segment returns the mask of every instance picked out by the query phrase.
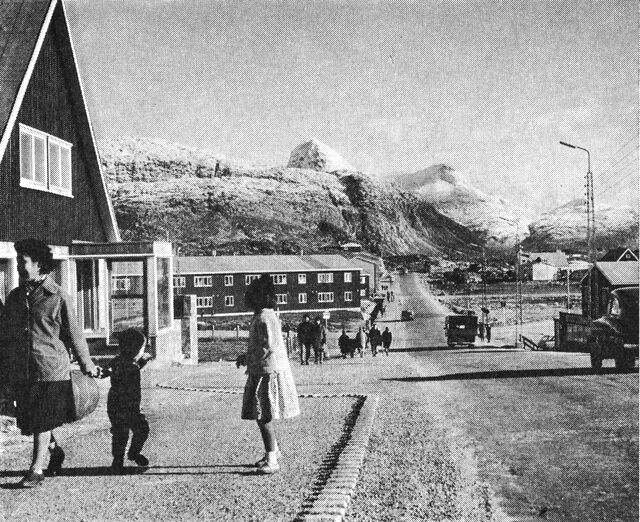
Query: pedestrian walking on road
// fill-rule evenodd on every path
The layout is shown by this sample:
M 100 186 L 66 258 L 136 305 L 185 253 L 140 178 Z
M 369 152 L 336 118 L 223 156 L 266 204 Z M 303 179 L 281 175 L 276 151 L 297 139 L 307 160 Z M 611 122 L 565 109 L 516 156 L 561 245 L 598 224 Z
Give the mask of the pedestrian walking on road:
M 389 329 L 387 326 L 382 334 L 381 339 L 385 354 L 388 356 L 389 354 L 389 350 L 392 340 L 392 334 Z
M 486 339 L 488 343 L 491 341 L 491 330 L 492 326 L 491 323 L 487 323 L 485 327 Z
M 344 328 L 341 335 L 338 340 L 338 345 L 343 359 L 346 359 L 347 356 L 351 351 L 351 341 L 346 332 Z M 351 357 L 353 357 L 353 355 L 351 352 Z
M 315 322 L 312 330 L 314 353 L 314 364 L 322 364 L 324 357 L 325 359 L 324 351 L 326 343 L 326 331 L 321 321 L 321 317 L 316 317 Z
M 301 365 L 308 365 L 313 345 L 313 323 L 311 323 L 309 314 L 305 314 L 302 321 L 297 328 L 297 335 L 300 346 L 300 353 Z
M 374 357 L 377 355 L 377 351 L 378 347 L 381 343 L 381 334 L 377 327 L 376 327 L 374 323 L 369 333 L 369 337 L 371 346 L 372 353 Z
M 15 243 L 20 284 L 8 296 L 0 321 L 0 363 L 3 383 L 9 386 L 16 403 L 16 422 L 23 435 L 31 435 L 33 439 L 32 460 L 28 471 L 17 486 L 21 488 L 35 487 L 43 483 L 45 474 L 53 476 L 59 474 L 66 455 L 54 437 L 53 430 L 72 420 L 73 402 L 69 350 L 78 360 L 84 374 L 98 376 L 98 370 L 91 360 L 88 348 L 81 329 L 77 322 L 71 299 L 54 281 L 50 274 L 54 267 L 53 255 L 49 246 L 41 240 L 25 239 Z M 50 454 L 48 468 L 43 468 Z
M 283 340 L 280 322 L 274 311 L 276 300 L 275 288 L 272 279 L 267 273 L 252 281 L 245 295 L 245 305 L 254 311 L 250 328 L 247 353 L 239 357 L 236 363 L 238 367 L 246 365 L 247 381 L 244 390 L 241 419 L 257 421 L 266 453 L 255 464 L 257 474 L 271 474 L 280 471 L 278 461 L 279 449 L 272 420 L 290 418 L 300 414 L 297 392 Z
M 478 331 L 479 337 L 481 341 L 484 341 L 485 337 L 485 324 L 482 322 L 481 321 L 478 325 Z
M 119 344 L 120 354 L 103 367 L 100 376 L 104 378 L 111 377 L 111 384 L 107 401 L 107 412 L 111 425 L 113 462 L 111 468 L 114 473 L 122 473 L 124 469 L 124 457 L 130 431 L 133 433 L 127 457 L 141 467 L 147 467 L 149 463 L 148 459 L 140 453 L 148 437 L 150 429 L 149 424 L 141 410 L 141 371 L 149 360 L 149 356 L 144 353 L 146 342 L 145 336 L 138 330 L 131 328 L 117 334 Z
M 364 349 L 363 338 L 363 332 L 362 327 L 359 327 L 359 328 L 354 341 L 355 347 L 354 345 L 355 351 L 357 351 L 362 359 L 363 356 Z M 351 351 L 351 357 L 355 356 L 354 355 L 354 350 Z

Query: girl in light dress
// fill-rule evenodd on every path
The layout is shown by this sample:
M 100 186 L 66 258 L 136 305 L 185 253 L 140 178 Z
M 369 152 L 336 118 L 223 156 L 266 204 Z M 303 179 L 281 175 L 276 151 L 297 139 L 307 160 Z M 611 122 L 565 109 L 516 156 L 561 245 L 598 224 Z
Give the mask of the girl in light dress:
M 278 460 L 279 451 L 272 420 L 277 419 L 284 419 L 296 416 L 300 413 L 297 393 L 282 334 L 281 323 L 274 310 L 276 301 L 275 288 L 271 277 L 264 273 L 259 279 L 252 281 L 245 295 L 245 304 L 255 312 L 250 327 L 247 353 L 239 357 L 236 363 L 238 367 L 246 365 L 247 380 L 244 392 L 241 419 L 256 420 L 261 434 L 265 449 L 265 454 L 255 465 L 257 474 L 271 474 L 280 471 Z

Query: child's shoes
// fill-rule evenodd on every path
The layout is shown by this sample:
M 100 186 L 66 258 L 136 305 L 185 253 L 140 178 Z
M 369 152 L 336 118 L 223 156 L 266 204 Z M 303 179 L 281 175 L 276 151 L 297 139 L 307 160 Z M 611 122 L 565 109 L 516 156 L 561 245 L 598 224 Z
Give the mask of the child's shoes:
M 128 459 L 134 461 L 138 466 L 143 467 L 148 467 L 149 463 L 149 461 L 145 456 L 141 454 L 133 455 L 129 454 L 131 455 L 128 455 Z

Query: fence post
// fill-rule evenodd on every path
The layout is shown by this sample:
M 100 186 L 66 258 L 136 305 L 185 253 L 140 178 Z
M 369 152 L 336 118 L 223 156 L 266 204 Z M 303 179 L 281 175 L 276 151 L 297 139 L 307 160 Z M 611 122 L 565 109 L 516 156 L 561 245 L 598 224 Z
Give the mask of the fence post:
M 183 295 L 183 313 L 181 321 L 182 352 L 184 356 L 183 364 L 198 365 L 198 341 L 197 318 L 196 295 Z

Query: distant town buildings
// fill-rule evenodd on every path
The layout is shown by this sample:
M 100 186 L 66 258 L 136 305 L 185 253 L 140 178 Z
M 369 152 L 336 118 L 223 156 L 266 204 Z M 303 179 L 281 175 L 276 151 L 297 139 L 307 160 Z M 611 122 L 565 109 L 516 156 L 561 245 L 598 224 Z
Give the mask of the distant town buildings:
M 566 254 L 559 250 L 553 252 L 520 252 L 520 262 L 524 269 L 525 279 L 536 281 L 550 281 L 558 279 L 560 270 L 566 270 L 569 266 L 569 262 Z

